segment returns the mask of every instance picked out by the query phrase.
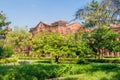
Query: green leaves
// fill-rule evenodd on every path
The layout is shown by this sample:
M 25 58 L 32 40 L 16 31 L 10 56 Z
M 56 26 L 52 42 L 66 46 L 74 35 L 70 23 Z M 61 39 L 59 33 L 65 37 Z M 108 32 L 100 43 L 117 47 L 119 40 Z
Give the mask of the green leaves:
M 42 52 L 47 53 L 49 53 L 53 55 L 59 57 L 57 56 L 66 55 L 77 56 L 86 54 L 90 54 L 93 53 L 88 44 L 83 40 L 82 39 L 82 33 L 71 34 L 65 35 L 56 33 L 46 32 L 41 32 L 39 33 L 32 38 L 33 46 L 34 51 L 38 51 L 38 53 L 44 53 Z
M 18 50 L 18 52 L 22 52 L 22 49 L 26 46 L 31 46 L 31 38 L 30 33 L 23 29 L 15 29 L 14 31 L 10 32 L 6 35 L 6 41 L 5 39 L 6 43 L 7 44 L 11 44 L 11 45 L 14 49 L 17 48 Z
M 79 9 L 76 13 L 75 15 L 76 19 L 81 19 L 83 21 L 83 25 L 86 27 L 93 27 L 98 26 L 98 27 L 102 25 L 108 25 L 112 23 L 111 18 L 112 20 L 112 15 L 110 14 L 113 14 L 113 8 L 111 8 L 111 5 L 109 1 L 107 2 L 103 1 L 99 2 L 95 0 L 94 0 L 91 2 L 86 6 L 82 9 Z
M 103 54 L 105 52 L 100 52 L 102 49 L 107 50 L 111 52 L 115 52 L 119 50 L 120 50 L 120 49 L 119 45 L 120 41 L 115 40 L 118 38 L 119 38 L 120 35 L 119 34 L 115 32 L 111 29 L 107 27 L 101 27 L 94 29 L 91 33 L 85 34 L 84 35 L 86 36 L 83 36 L 83 39 L 87 41 L 88 44 L 95 53 L 99 52 L 99 54 Z
M 56 54 L 60 54 L 64 51 L 62 51 L 62 46 L 64 43 L 64 36 L 60 34 L 47 32 L 42 32 L 44 33 L 40 33 L 33 37 L 33 48 L 35 48 L 35 46 L 39 48 L 37 49 L 42 49 L 44 52 L 49 53 Z
M 7 19 L 5 15 L 6 14 L 3 14 L 2 10 L 0 13 L 0 28 L 4 26 L 8 25 L 12 22 L 6 22 L 6 18 Z

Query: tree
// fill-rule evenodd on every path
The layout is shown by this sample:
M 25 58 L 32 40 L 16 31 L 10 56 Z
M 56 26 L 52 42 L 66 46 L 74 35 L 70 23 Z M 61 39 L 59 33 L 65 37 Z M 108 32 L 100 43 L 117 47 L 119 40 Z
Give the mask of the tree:
M 70 45 L 74 45 L 75 51 L 74 51 L 77 56 L 85 57 L 86 55 L 90 55 L 95 52 L 92 51 L 92 49 L 90 49 L 90 47 L 85 40 L 82 39 L 82 36 L 83 36 L 83 32 L 77 32 L 78 33 L 72 34 L 71 38 L 68 38 L 69 40 L 72 40 L 70 42 L 73 42 L 71 44 L 69 43 Z M 72 39 L 71 39 L 72 38 Z M 72 52 L 72 51 L 71 52 Z
M 116 41 L 113 41 L 109 44 L 106 45 L 106 49 L 110 50 L 109 51 L 114 53 L 115 57 L 117 57 L 117 52 L 120 52 L 120 48 L 119 44 L 120 46 L 120 41 L 118 40 L 114 40 Z M 120 38 L 120 35 L 118 33 L 118 38 Z
M 3 27 L 8 25 L 12 22 L 7 22 L 6 19 L 7 19 L 5 14 L 1 11 L 0 14 L 0 39 L 5 39 L 5 36 L 7 32 L 5 32 L 7 31 L 2 28 Z
M 0 60 L 2 58 L 6 58 L 12 56 L 13 53 L 14 55 L 14 52 L 11 46 L 5 43 L 5 39 L 6 37 L 7 31 L 2 28 L 3 27 L 8 25 L 12 22 L 7 22 L 6 19 L 7 19 L 5 14 L 1 11 L 0 14 Z
M 14 31 L 10 32 L 6 35 L 5 43 L 7 44 L 11 44 L 11 45 L 15 50 L 16 48 L 16 53 L 22 53 L 24 47 L 27 46 L 31 46 L 31 36 L 29 32 L 28 32 L 24 29 L 19 29 L 17 26 L 16 28 L 15 26 Z
M 1 11 L 0 14 L 0 29 L 2 29 L 2 27 L 10 24 L 12 22 L 6 22 L 6 18 L 7 19 L 5 14 Z
M 120 0 L 110 0 L 113 5 L 118 9 L 120 9 Z
M 83 38 L 83 39 L 87 41 L 87 42 L 90 46 L 92 50 L 96 53 L 98 52 L 99 58 L 99 60 L 102 56 L 103 53 L 104 55 L 103 48 L 105 50 L 106 49 L 111 52 L 114 50 L 112 49 L 119 46 L 117 44 L 113 46 L 112 45 L 118 42 L 120 42 L 115 39 L 119 37 L 119 34 L 115 32 L 111 29 L 107 27 L 100 27 L 95 29 L 89 33 L 84 35 Z
M 43 32 L 39 33 L 32 38 L 33 47 L 33 51 L 38 54 L 38 53 L 49 54 L 53 54 L 51 55 L 55 57 L 55 62 L 59 63 L 57 62 L 59 62 L 59 58 L 63 56 L 70 57 L 77 56 L 81 56 L 79 55 L 83 56 L 85 53 L 86 55 L 93 52 L 91 50 L 88 46 L 86 42 L 85 42 L 81 39 L 81 35 L 79 34 L 71 34 L 65 35 L 56 33 L 48 32 Z
M 76 19 L 84 20 L 83 21 L 83 23 L 85 27 L 93 27 L 97 26 L 98 27 L 104 25 L 108 25 L 112 23 L 112 19 L 111 21 L 112 17 L 112 15 L 114 11 L 114 9 L 113 9 L 111 4 L 110 1 L 107 0 L 109 2 L 105 2 L 107 1 L 105 0 L 100 2 L 99 2 L 95 0 L 94 0 L 89 4 L 85 7 L 86 8 L 80 9 L 78 10 L 75 15 Z
M 51 54 L 55 57 L 55 62 L 59 63 L 57 62 L 59 62 L 59 58 L 63 55 L 61 54 L 67 54 L 68 46 L 67 48 L 65 41 L 66 43 L 65 38 L 66 40 L 65 36 L 64 36 L 61 34 L 49 32 L 44 32 L 40 33 L 34 36 L 32 40 L 33 44 L 33 50 L 38 53 L 44 53 L 42 52 L 46 53 Z

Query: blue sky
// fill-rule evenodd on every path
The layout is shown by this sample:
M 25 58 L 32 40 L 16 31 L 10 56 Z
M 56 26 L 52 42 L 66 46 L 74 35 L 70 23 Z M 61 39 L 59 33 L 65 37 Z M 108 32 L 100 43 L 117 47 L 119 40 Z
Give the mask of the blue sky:
M 41 21 L 50 23 L 58 20 L 64 20 L 69 21 L 73 19 L 74 17 L 75 12 L 80 8 L 82 8 L 88 3 L 93 0 L 0 0 L 0 11 L 2 11 L 6 14 L 7 18 L 7 20 L 12 22 L 10 26 L 10 27 L 17 26 L 21 27 L 26 26 L 33 27 L 35 26 Z

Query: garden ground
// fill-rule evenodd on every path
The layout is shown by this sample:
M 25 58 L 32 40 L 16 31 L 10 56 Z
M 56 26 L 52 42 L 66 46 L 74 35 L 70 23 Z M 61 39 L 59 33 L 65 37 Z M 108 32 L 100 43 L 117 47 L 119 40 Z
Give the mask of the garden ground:
M 120 80 L 120 65 L 116 64 L 100 63 L 81 64 L 54 64 L 56 63 L 52 64 L 47 63 L 35 64 L 28 64 L 24 63 L 26 64 L 22 64 L 18 66 L 19 65 L 12 65 L 8 66 L 4 65 L 0 65 L 0 80 L 46 80 L 44 79 L 49 80 Z

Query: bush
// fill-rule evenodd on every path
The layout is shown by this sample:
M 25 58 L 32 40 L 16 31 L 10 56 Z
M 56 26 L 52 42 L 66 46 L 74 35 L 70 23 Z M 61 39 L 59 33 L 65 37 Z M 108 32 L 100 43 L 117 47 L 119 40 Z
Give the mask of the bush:
M 0 59 L 0 64 L 10 63 L 14 63 L 18 61 L 18 59 L 14 57 L 12 58 Z
M 88 64 L 89 63 L 87 59 L 79 59 L 77 62 L 77 64 Z
M 76 62 L 79 64 L 94 63 L 120 63 L 120 59 L 115 59 L 117 58 L 112 59 L 114 58 L 109 58 L 99 59 L 87 58 L 83 58 L 85 59 L 80 59 Z
M 8 46 L 4 47 L 2 48 L 1 46 L 0 48 L 0 59 L 5 58 L 11 57 L 12 55 L 13 53 L 14 55 L 14 49 L 13 51 L 12 47 Z

